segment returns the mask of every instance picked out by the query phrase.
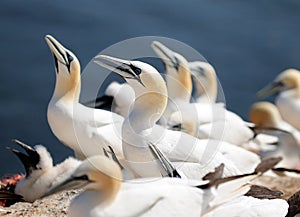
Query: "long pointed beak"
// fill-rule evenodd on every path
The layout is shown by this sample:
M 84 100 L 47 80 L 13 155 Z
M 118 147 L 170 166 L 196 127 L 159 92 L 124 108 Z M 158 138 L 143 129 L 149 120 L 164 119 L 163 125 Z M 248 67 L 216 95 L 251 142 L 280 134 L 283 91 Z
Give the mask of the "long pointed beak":
M 151 45 L 152 48 L 159 58 L 163 60 L 164 63 L 176 68 L 178 68 L 179 62 L 178 58 L 176 58 L 175 54 L 174 56 L 175 52 L 171 50 L 161 43 L 157 41 L 153 41 Z
M 267 97 L 278 93 L 285 89 L 285 87 L 282 82 L 274 82 L 270 84 L 265 87 L 259 91 L 257 93 L 257 98 L 265 98 Z
M 67 56 L 66 55 L 66 51 L 67 49 L 60 44 L 55 38 L 50 35 L 46 35 L 45 38 L 46 42 L 48 45 L 51 51 L 55 57 L 58 61 L 65 65 L 68 64 Z
M 43 196 L 44 197 L 60 192 L 65 190 L 69 190 L 82 188 L 86 186 L 88 184 L 92 182 L 88 179 L 88 177 L 84 175 L 85 176 L 75 177 L 72 176 L 67 179 L 61 183 L 54 186 L 47 191 Z
M 25 154 L 15 149 L 8 147 L 7 146 L 7 150 L 8 150 L 15 154 L 20 160 L 25 168 L 26 174 L 28 177 L 32 172 L 33 170 L 37 169 L 37 165 L 40 161 L 40 157 L 39 155 L 34 149 L 18 140 L 14 139 L 15 140 L 11 140 L 14 142 L 25 150 L 28 155 Z
M 118 58 L 105 55 L 99 55 L 95 58 L 94 62 L 99 65 L 112 71 L 118 74 L 124 78 L 127 79 L 134 79 L 136 80 L 144 86 L 144 85 L 141 80 L 140 76 L 135 73 L 134 70 L 137 67 L 134 67 L 130 61 L 121 59 Z M 113 64 L 114 65 L 110 65 L 103 62 L 101 60 L 104 60 Z M 101 59 L 100 61 L 97 60 Z

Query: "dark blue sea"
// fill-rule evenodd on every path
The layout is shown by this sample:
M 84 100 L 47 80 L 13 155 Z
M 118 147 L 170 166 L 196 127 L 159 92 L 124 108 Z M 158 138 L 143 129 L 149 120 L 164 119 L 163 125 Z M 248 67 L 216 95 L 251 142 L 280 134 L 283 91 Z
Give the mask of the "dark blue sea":
M 24 170 L 15 156 L 5 150 L 5 146 L 12 146 L 11 139 L 18 138 L 31 145 L 42 143 L 48 147 L 55 161 L 59 162 L 73 153 L 55 138 L 48 125 L 46 116 L 47 106 L 52 94 L 55 82 L 55 76 L 53 58 L 44 40 L 45 34 L 51 34 L 61 41 L 64 45 L 74 51 L 81 62 L 82 68 L 100 51 L 113 44 L 129 38 L 141 36 L 160 36 L 172 38 L 185 43 L 194 48 L 203 55 L 215 67 L 226 98 L 227 107 L 236 112 L 246 119 L 250 105 L 256 101 L 255 93 L 283 70 L 290 67 L 300 68 L 300 2 L 296 0 L 260 0 L 246 1 L 230 0 L 224 1 L 220 0 L 160 1 L 162 0 L 142 1 L 91 0 L 87 1 L 71 0 L 54 0 L 50 1 L 30 0 L 1 0 L 0 5 L 0 135 L 0 174 L 20 172 Z

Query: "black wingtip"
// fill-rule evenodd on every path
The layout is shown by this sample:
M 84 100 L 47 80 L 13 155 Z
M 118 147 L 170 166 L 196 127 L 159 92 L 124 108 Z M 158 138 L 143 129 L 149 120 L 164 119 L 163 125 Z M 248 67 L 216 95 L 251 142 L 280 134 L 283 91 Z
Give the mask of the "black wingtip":
M 274 168 L 274 166 L 276 166 L 282 159 L 282 157 L 271 157 L 267 158 L 263 158 L 260 163 L 255 169 L 255 173 L 263 173 L 269 170 Z
M 300 190 L 298 191 L 289 198 L 287 202 L 288 202 L 289 206 L 288 213 L 286 216 L 287 217 L 293 217 L 297 214 L 300 213 Z
M 272 190 L 266 187 L 258 185 L 253 185 L 249 188 L 251 189 L 245 194 L 245 196 L 249 196 L 260 199 L 273 199 L 282 198 L 280 197 L 284 194 L 280 191 L 274 190 Z
M 106 95 L 102 95 L 104 96 L 98 97 L 97 96 L 96 100 L 92 100 L 85 103 L 84 104 L 88 106 L 94 106 L 94 108 L 99 109 L 111 110 L 112 108 L 113 103 L 114 99 L 114 97 Z
M 201 179 L 205 180 L 209 180 L 211 182 L 215 182 L 217 180 L 221 179 L 223 175 L 225 165 L 223 163 L 221 164 L 217 167 L 216 167 L 214 171 L 207 174 Z

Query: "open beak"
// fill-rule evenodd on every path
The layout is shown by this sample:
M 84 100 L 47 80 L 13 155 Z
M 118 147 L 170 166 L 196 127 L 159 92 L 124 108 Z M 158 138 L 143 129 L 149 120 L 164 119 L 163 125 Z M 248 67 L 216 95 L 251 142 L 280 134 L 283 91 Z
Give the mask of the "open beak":
M 151 45 L 152 48 L 159 58 L 163 60 L 164 63 L 173 67 L 177 69 L 180 63 L 179 59 L 177 58 L 175 54 L 178 54 L 176 53 L 165 46 L 161 43 L 157 41 L 153 41 Z
M 262 89 L 257 93 L 257 97 L 260 98 L 265 98 L 272 95 L 276 94 L 284 90 L 285 88 L 284 84 L 281 82 L 272 82 L 272 83 L 268 85 Z
M 18 140 L 14 139 L 12 141 L 21 147 L 26 151 L 27 155 L 15 149 L 8 147 L 7 146 L 7 150 L 8 150 L 15 154 L 20 160 L 25 168 L 26 174 L 28 176 L 30 175 L 32 171 L 37 169 L 37 165 L 40 161 L 40 157 L 38 153 L 32 148 L 29 146 Z
M 65 47 L 58 42 L 55 38 L 50 35 L 46 35 L 45 38 L 46 42 L 48 45 L 54 57 L 55 61 L 56 68 L 58 71 L 58 62 L 59 62 L 64 65 L 69 69 L 70 67 L 70 60 L 69 62 L 70 57 L 73 58 L 68 52 L 69 52 Z
M 117 58 L 105 55 L 99 55 L 95 58 L 94 62 L 99 65 L 112 71 L 118 74 L 124 78 L 125 79 L 132 79 L 136 80 L 144 86 L 139 75 L 134 71 L 138 70 L 140 71 L 142 70 L 138 68 L 132 65 L 132 64 L 130 61 Z M 102 60 L 104 60 L 108 62 L 114 64 L 112 65 L 107 64 L 103 62 L 102 61 Z M 101 59 L 100 60 L 100 61 L 97 60 Z
M 93 181 L 90 181 L 86 175 L 85 175 L 78 177 L 74 177 L 72 176 L 67 179 L 61 183 L 54 186 L 47 191 L 43 196 L 44 197 L 60 192 L 66 190 L 79 189 L 84 187 L 88 184 L 92 182 Z

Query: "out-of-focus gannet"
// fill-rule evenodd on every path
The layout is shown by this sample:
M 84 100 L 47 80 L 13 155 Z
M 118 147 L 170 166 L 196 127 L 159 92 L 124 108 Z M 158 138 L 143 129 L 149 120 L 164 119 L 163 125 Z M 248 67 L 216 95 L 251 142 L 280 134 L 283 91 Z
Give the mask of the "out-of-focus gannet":
M 149 142 L 156 145 L 176 166 L 186 177 L 198 179 L 210 171 L 221 163 L 225 163 L 225 176 L 240 174 L 241 172 L 236 165 L 219 151 L 220 147 L 228 145 L 227 143 L 221 141 L 211 140 L 200 140 L 183 132 L 168 130 L 160 126 L 155 124 L 162 114 L 167 103 L 167 92 L 165 83 L 163 79 L 156 69 L 145 63 L 138 61 L 129 61 L 102 55 L 96 56 L 115 65 L 114 67 L 99 61 L 94 61 L 98 64 L 112 70 L 122 76 L 135 91 L 135 101 L 131 112 L 124 122 L 122 129 L 123 150 L 125 158 L 133 171 L 140 177 L 155 177 L 160 176 L 163 172 L 154 160 L 148 147 Z M 250 159 L 257 163 L 257 157 Z
M 249 129 L 244 121 L 236 114 L 225 109 L 224 104 L 215 104 L 215 100 L 217 92 L 217 81 L 213 67 L 207 63 L 195 62 L 189 64 L 185 58 L 179 54 L 171 50 L 159 42 L 155 41 L 151 44 L 153 49 L 162 60 L 166 66 L 166 78 L 169 98 L 167 107 L 162 119 L 160 121 L 163 125 L 180 126 L 185 130 L 185 132 L 202 139 L 207 138 L 217 139 L 238 145 L 241 145 L 253 138 L 254 134 L 251 129 Z M 212 100 L 204 100 L 199 99 L 200 103 L 190 103 L 192 87 L 190 70 L 196 77 L 196 84 L 199 94 L 197 95 L 203 95 L 204 84 L 202 88 L 202 93 L 200 87 L 201 83 L 199 78 L 204 69 L 206 72 L 207 85 L 212 85 L 211 89 L 205 97 L 212 97 Z
M 32 202 L 40 198 L 45 195 L 45 193 L 68 178 L 80 164 L 82 162 L 70 157 L 66 159 L 66 160 L 59 164 L 53 166 L 53 161 L 51 156 L 45 147 L 41 145 L 36 145 L 34 149 L 27 145 L 17 140 L 12 140 L 15 142 L 25 150 L 27 154 L 21 152 L 15 149 L 9 148 L 20 159 L 23 164 L 25 168 L 26 173 L 26 177 L 18 182 L 17 183 L 15 189 L 15 193 L 22 196 L 25 201 Z
M 120 115 L 124 117 L 127 117 L 130 112 L 130 109 L 134 102 L 135 96 L 134 91 L 130 86 L 129 84 L 125 83 L 121 84 L 117 82 L 113 81 L 115 82 L 110 83 L 108 87 L 106 88 L 105 93 L 106 94 L 101 97 L 97 98 L 95 104 L 95 108 L 104 108 L 111 109 L 111 111 Z
M 263 153 L 263 155 L 282 156 L 283 160 L 279 164 L 278 166 L 291 168 L 295 168 L 300 166 L 300 132 L 282 119 L 278 110 L 276 106 L 268 102 L 259 102 L 252 105 L 249 114 L 249 120 L 255 124 L 255 126 L 259 128 L 266 133 L 276 136 L 279 139 L 277 143 L 278 143 L 274 148 L 274 150 Z
M 109 111 L 98 109 L 93 109 L 85 106 L 79 103 L 79 98 L 81 85 L 80 64 L 77 58 L 72 52 L 65 48 L 56 40 L 52 36 L 48 35 L 45 38 L 48 45 L 54 57 L 56 74 L 56 82 L 54 92 L 48 106 L 48 111 L 47 115 L 49 124 L 51 129 L 54 134 L 61 142 L 75 151 L 76 155 L 79 159 L 84 159 L 88 156 L 99 154 L 103 154 L 102 149 L 111 145 L 120 159 L 122 159 L 122 151 L 120 133 L 123 120 L 123 117 Z
M 194 89 L 193 93 L 192 100 L 198 103 L 215 103 L 216 101 L 218 90 L 216 73 L 214 67 L 210 64 L 206 62 L 199 61 L 195 61 L 193 62 L 189 62 L 189 69 L 192 76 L 193 84 L 193 89 Z
M 179 110 L 181 106 L 183 104 L 189 103 L 190 101 L 192 90 L 192 81 L 191 76 L 189 70 L 189 65 L 187 60 L 181 55 L 171 50 L 159 42 L 158 41 L 154 41 L 151 46 L 155 52 L 161 59 L 165 65 L 166 79 L 168 95 L 168 101 L 167 106 L 160 120 L 160 123 L 165 126 L 166 125 L 170 115 L 174 112 Z
M 240 209 L 227 212 L 227 216 L 236 216 L 236 213 L 247 212 L 251 216 L 262 216 L 262 214 L 274 214 L 274 216 L 284 216 L 287 212 L 288 206 L 286 201 L 282 200 L 255 200 L 242 195 L 248 195 L 252 187 L 251 181 L 255 179 L 258 175 L 248 175 L 244 177 L 231 179 L 216 186 L 210 186 L 211 181 L 200 181 L 169 178 L 155 179 L 138 179 L 129 181 L 122 183 L 122 175 L 120 169 L 116 163 L 103 156 L 94 156 L 85 160 L 65 182 L 50 190 L 47 194 L 52 194 L 59 191 L 68 189 L 75 186 L 83 186 L 85 183 L 85 191 L 78 196 L 72 201 L 67 216 L 79 217 L 121 216 L 192 216 L 213 216 L 212 213 L 220 213 L 220 209 L 228 209 L 234 201 L 235 205 Z M 260 206 L 261 210 L 253 208 L 253 211 L 249 208 L 255 204 Z M 278 210 L 274 213 L 274 205 Z M 269 209 L 273 203 L 273 210 Z
M 279 93 L 276 99 L 276 104 L 283 119 L 284 120 L 299 130 L 300 130 L 300 74 L 299 70 L 293 69 L 287 69 L 278 75 L 273 82 L 258 92 L 257 96 L 261 99 L 274 94 Z

